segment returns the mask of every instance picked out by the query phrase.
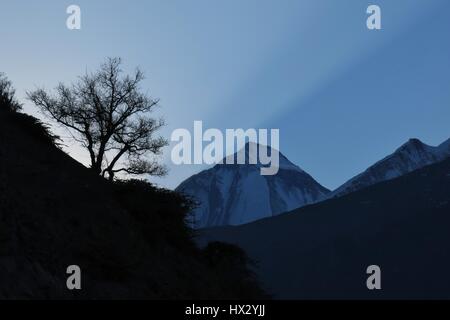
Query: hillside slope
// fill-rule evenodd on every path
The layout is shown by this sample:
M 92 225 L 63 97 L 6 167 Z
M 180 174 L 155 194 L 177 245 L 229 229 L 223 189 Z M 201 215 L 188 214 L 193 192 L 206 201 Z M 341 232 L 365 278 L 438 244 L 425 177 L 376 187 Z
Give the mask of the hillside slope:
M 450 299 L 450 293 L 450 192 L 450 158 L 392 180 L 380 183 L 353 193 L 306 207 L 272 218 L 237 227 L 225 227 L 202 230 L 201 244 L 216 240 L 237 244 L 245 249 L 251 258 L 259 261 L 259 274 L 265 286 L 276 298 L 299 299 L 323 298 L 416 299 Z M 382 290 L 369 291 L 366 287 L 366 268 L 374 264 L 380 266 L 382 274 Z
M 201 251 L 195 248 L 183 221 L 187 209 L 181 197 L 174 193 L 156 189 L 142 182 L 111 184 L 97 176 L 53 145 L 43 129 L 32 117 L 7 111 L 0 105 L 0 299 L 28 298 L 37 299 L 103 298 L 186 299 L 255 298 L 264 296 L 249 272 L 238 249 L 226 249 L 232 253 L 228 258 L 231 262 L 225 269 L 209 257 L 211 249 Z M 66 287 L 66 268 L 70 265 L 79 265 L 82 271 L 82 291 L 69 291 Z M 221 250 L 219 245 L 214 251 Z

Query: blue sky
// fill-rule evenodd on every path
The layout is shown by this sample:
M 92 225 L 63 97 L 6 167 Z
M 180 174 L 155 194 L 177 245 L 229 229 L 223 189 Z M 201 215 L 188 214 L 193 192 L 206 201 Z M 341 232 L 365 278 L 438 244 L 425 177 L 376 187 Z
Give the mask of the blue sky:
M 120 56 L 130 70 L 139 65 L 148 75 L 143 87 L 153 96 L 161 98 L 161 107 L 156 113 L 164 116 L 168 124 L 162 133 L 168 137 L 175 128 L 192 128 L 194 120 L 203 120 L 205 127 L 224 128 L 280 128 L 281 152 L 329 188 L 336 187 L 395 149 L 409 138 L 416 137 L 434 146 L 450 137 L 450 61 L 449 20 L 450 2 L 446 0 L 345 0 L 270 0 L 111 1 L 46 1 L 32 2 L 17 0 L 2 4 L 0 15 L 0 35 L 2 39 L 0 54 L 0 70 L 6 73 L 16 86 L 20 98 L 24 99 L 25 91 L 40 86 L 52 89 L 59 81 L 70 82 L 87 69 L 94 69 L 108 56 Z M 185 178 L 205 167 L 199 166 L 172 166 L 168 147 L 164 160 L 172 170 L 167 178 L 155 180 L 163 186 L 174 187 Z M 369 31 L 366 27 L 366 9 L 369 4 L 378 4 L 382 11 L 382 31 Z M 66 8 L 71 4 L 80 5 L 82 12 L 82 30 L 72 32 L 66 28 Z M 67 152 L 83 162 L 84 154 L 69 142 Z M 37 114 L 33 106 L 24 101 L 26 112 Z

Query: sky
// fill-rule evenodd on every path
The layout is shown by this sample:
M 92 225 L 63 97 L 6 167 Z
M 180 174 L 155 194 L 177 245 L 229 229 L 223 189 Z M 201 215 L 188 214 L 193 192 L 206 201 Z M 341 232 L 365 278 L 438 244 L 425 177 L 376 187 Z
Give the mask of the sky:
M 139 66 L 147 76 L 142 86 L 150 95 L 161 100 L 156 116 L 163 116 L 168 124 L 161 133 L 168 138 L 173 130 L 180 128 L 193 129 L 194 120 L 202 120 L 205 128 L 276 128 L 280 130 L 280 151 L 326 187 L 333 189 L 393 151 L 412 136 L 432 145 L 437 145 L 450 137 L 450 18 L 450 0 L 345 0 L 237 0 L 85 1 L 2 1 L 0 16 L 0 68 L 13 82 L 26 112 L 44 118 L 26 98 L 26 91 L 39 87 L 54 88 L 60 81 L 70 83 L 87 70 L 95 70 L 106 57 L 122 56 L 126 72 Z M 169 158 L 172 145 L 166 148 L 162 160 L 170 169 L 168 177 L 149 180 L 165 187 L 174 188 L 183 180 L 206 167 L 199 165 L 174 166 Z M 69 30 L 66 26 L 66 9 L 71 3 L 81 7 L 81 30 Z M 367 7 L 372 4 L 380 6 L 382 14 L 382 30 L 367 30 Z M 82 163 L 88 158 L 74 143 L 67 140 L 65 150 Z M 55 131 L 66 138 L 68 134 L 54 126 Z

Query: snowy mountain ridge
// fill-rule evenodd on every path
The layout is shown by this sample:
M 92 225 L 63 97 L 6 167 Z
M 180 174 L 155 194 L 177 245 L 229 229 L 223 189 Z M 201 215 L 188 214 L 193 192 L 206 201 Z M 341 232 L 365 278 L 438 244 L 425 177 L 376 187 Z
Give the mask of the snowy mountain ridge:
M 438 146 L 430 146 L 417 139 L 411 139 L 401 146 L 391 154 L 376 163 L 363 172 L 352 178 L 332 192 L 326 197 L 329 198 L 344 195 L 369 186 L 380 182 L 393 179 L 423 167 L 443 160 L 450 156 L 450 138 Z
M 190 224 L 197 228 L 227 225 L 238 225 L 277 215 L 296 208 L 319 201 L 325 197 L 330 191 L 319 184 L 308 174 L 288 160 L 285 156 L 279 153 L 279 169 L 277 174 L 272 176 L 262 176 L 259 169 L 262 165 L 258 161 L 254 164 L 249 164 L 249 143 L 245 148 L 230 156 L 236 158 L 239 152 L 246 152 L 246 164 L 217 164 L 212 168 L 201 172 L 185 180 L 176 190 L 191 196 L 199 202 L 199 206 L 193 211 L 193 220 Z M 270 149 L 270 153 L 279 151 Z
M 240 153 L 244 152 L 246 164 L 226 164 L 226 157 L 222 162 L 183 181 L 176 190 L 191 196 L 198 201 L 199 206 L 193 211 L 191 224 L 196 228 L 203 228 L 228 225 L 239 225 L 270 217 L 308 205 L 332 198 L 342 196 L 378 183 L 396 178 L 426 166 L 443 160 L 450 157 L 450 139 L 437 146 L 430 146 L 417 139 L 410 139 L 391 154 L 379 161 L 331 192 L 316 181 L 307 173 L 287 159 L 283 154 L 279 153 L 279 170 L 277 174 L 272 176 L 262 176 L 260 172 L 261 164 L 250 156 L 249 145 L 228 157 L 233 157 L 234 163 Z M 270 154 L 275 151 L 269 148 Z M 256 164 L 247 164 L 250 162 L 256 162 Z M 260 146 L 256 145 L 257 151 Z

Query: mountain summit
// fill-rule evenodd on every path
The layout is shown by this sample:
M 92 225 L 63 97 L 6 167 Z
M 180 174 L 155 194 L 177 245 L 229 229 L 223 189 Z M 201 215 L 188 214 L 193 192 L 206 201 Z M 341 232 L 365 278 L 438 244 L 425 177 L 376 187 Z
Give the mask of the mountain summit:
M 394 153 L 377 162 L 365 171 L 351 179 L 328 195 L 328 197 L 332 197 L 344 195 L 380 182 L 392 179 L 403 175 L 423 167 L 443 160 L 450 156 L 450 139 L 436 147 L 427 145 L 418 139 L 411 139 L 397 149 Z
M 330 191 L 321 185 L 308 174 L 290 161 L 279 152 L 279 169 L 276 175 L 261 176 L 259 158 L 256 164 L 249 164 L 249 143 L 244 148 L 230 156 L 237 157 L 239 153 L 245 152 L 246 164 L 226 164 L 225 160 L 210 169 L 201 172 L 189 178 L 180 184 L 176 190 L 194 197 L 200 204 L 193 212 L 193 219 L 192 223 L 195 228 L 229 225 L 238 225 L 269 217 L 309 204 L 314 203 L 324 198 Z M 271 154 L 279 151 L 269 148 Z M 260 145 L 255 145 L 259 149 Z

